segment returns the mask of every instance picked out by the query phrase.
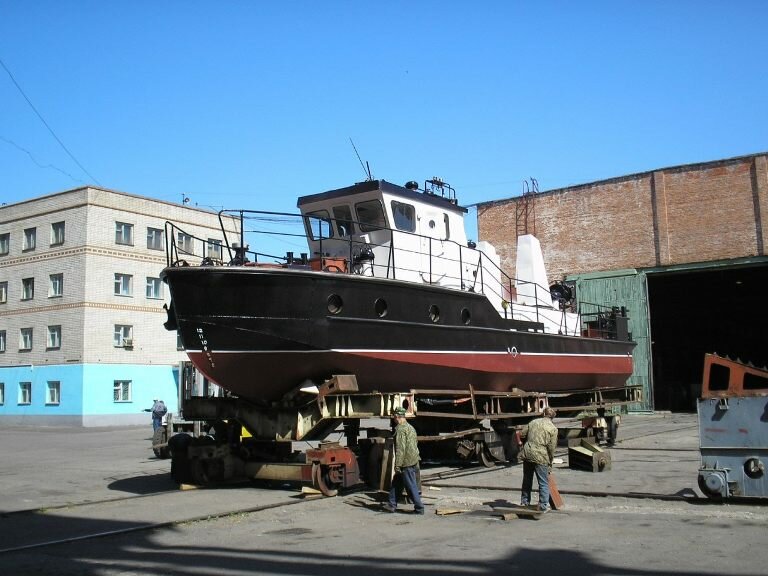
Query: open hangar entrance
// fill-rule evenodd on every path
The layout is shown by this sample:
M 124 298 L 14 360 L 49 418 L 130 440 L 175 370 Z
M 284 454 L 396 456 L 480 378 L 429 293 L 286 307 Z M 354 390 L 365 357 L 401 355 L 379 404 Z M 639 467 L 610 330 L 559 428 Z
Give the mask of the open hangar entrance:
M 768 262 L 761 262 L 674 271 L 647 272 L 647 281 L 653 375 L 654 410 L 696 411 L 696 400 L 700 394 L 705 353 L 715 353 L 761 366 L 768 366 L 768 303 L 764 302 L 768 281 Z

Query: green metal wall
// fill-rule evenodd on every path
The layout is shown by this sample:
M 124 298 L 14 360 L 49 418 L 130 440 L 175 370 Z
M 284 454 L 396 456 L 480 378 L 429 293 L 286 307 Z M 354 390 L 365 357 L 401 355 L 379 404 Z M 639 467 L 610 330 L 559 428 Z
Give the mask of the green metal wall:
M 632 412 L 653 410 L 651 350 L 649 330 L 649 321 L 646 274 L 635 270 L 626 270 L 605 273 L 592 273 L 567 278 L 576 281 L 576 296 L 578 301 L 625 307 L 629 318 L 629 329 L 632 334 L 632 338 L 637 344 L 633 352 L 633 373 L 627 384 L 643 386 L 643 402 L 632 404 L 627 409 Z

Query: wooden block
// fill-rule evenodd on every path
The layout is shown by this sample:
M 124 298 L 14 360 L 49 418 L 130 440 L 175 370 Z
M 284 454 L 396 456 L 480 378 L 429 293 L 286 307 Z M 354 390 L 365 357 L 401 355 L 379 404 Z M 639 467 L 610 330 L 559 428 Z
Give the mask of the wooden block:
M 551 471 L 548 475 L 548 479 L 550 494 L 550 504 L 553 509 L 556 510 L 562 509 L 564 506 L 564 502 L 559 492 L 555 478 Z
M 462 513 L 470 511 L 467 509 L 438 508 L 436 511 L 436 514 L 441 516 L 444 515 L 450 515 Z

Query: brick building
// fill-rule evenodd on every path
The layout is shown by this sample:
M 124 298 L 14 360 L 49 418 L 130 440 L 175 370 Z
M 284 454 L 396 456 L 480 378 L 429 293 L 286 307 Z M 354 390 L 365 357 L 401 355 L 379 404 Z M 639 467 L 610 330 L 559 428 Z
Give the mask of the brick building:
M 10 424 L 72 425 L 87 426 L 149 424 L 150 418 L 144 411 L 156 396 L 165 399 L 171 411 L 177 409 L 177 363 L 187 357 L 177 345 L 176 333 L 164 330 L 165 304 L 170 300 L 159 275 L 165 264 L 165 221 L 173 221 L 191 236 L 177 239 L 180 245 L 195 238 L 205 239 L 210 256 L 221 257 L 223 237 L 216 213 L 89 186 L 0 207 L 0 422 Z M 231 231 L 237 231 L 236 222 L 231 222 Z
M 730 159 L 672 167 L 478 205 L 478 236 L 494 244 L 506 270 L 514 273 L 516 234 L 526 211 L 528 228 L 540 239 L 550 280 L 568 280 L 576 283 L 579 300 L 597 299 L 629 307 L 636 347 L 634 381 L 647 387 L 647 409 L 691 409 L 698 391 L 705 352 L 728 354 L 756 364 L 768 364 L 768 351 L 765 346 L 768 316 L 761 302 L 762 290 L 768 283 L 768 154 L 763 153 Z

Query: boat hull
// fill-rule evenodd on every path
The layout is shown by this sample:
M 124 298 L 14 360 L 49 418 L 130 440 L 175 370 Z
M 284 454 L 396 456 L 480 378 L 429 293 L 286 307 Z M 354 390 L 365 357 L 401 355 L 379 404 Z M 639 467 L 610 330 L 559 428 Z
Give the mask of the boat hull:
M 258 403 L 275 402 L 297 387 L 311 382 L 318 384 L 335 374 L 355 374 L 361 392 L 399 392 L 415 389 L 476 390 L 504 392 L 516 389 L 543 391 L 604 388 L 623 386 L 632 371 L 632 342 L 557 335 L 509 327 L 481 294 L 391 280 L 293 269 L 262 269 L 254 267 L 173 267 L 162 272 L 170 288 L 176 323 L 189 358 L 204 374 L 229 391 Z

